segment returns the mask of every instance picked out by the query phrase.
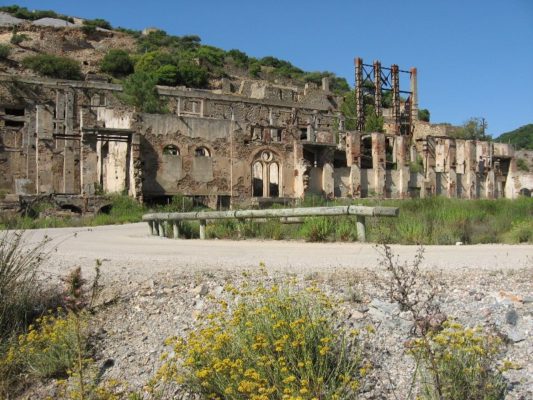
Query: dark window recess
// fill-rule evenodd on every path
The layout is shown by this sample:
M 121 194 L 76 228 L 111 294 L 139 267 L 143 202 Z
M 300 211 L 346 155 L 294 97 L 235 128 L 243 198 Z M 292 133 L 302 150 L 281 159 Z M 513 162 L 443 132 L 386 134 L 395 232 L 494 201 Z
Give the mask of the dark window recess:
M 179 155 L 179 151 L 177 147 L 173 145 L 168 145 L 163 148 L 163 154 L 166 155 L 170 155 L 175 156 Z
M 198 147 L 200 148 L 196 148 L 195 152 L 195 156 L 198 157 L 210 157 L 210 154 L 208 149 L 204 147 Z
M 5 126 L 8 127 L 15 127 L 19 128 L 24 126 L 24 121 L 19 121 L 5 120 Z
M 307 128 L 301 128 L 300 131 L 300 140 L 307 140 L 307 130 L 308 132 Z
M 11 116 L 24 116 L 25 114 L 25 109 L 23 108 L 5 108 L 5 114 Z

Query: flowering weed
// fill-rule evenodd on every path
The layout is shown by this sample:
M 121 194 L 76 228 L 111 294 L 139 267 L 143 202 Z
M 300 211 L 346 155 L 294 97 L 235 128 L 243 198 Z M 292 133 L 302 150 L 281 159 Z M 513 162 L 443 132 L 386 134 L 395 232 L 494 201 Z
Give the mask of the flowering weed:
M 257 400 L 280 399 L 354 399 L 368 367 L 362 364 L 357 332 L 347 333 L 337 327 L 334 305 L 330 299 L 314 286 L 298 292 L 295 288 L 274 286 L 268 288 L 261 286 L 243 290 L 227 288 L 233 294 L 232 307 L 225 301 L 220 301 L 220 310 L 208 316 L 208 322 L 194 330 L 184 339 L 171 339 L 168 343 L 174 346 L 174 356 L 168 357 L 158 374 L 157 379 L 182 383 L 193 392 L 209 399 L 250 399 Z

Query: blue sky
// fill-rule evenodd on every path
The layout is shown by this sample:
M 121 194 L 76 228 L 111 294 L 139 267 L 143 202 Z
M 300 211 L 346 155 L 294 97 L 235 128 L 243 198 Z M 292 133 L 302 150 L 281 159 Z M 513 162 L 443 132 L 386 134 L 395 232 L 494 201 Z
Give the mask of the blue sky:
M 227 50 L 235 48 L 257 57 L 270 55 L 287 60 L 305 70 L 328 70 L 345 77 L 353 85 L 353 57 L 360 56 L 367 64 L 378 58 L 384 66 L 396 63 L 403 69 L 417 66 L 419 73 L 419 105 L 431 111 L 432 122 L 447 122 L 461 124 L 470 117 L 484 117 L 488 122 L 488 132 L 495 136 L 533 121 L 533 0 L 328 0 L 270 0 L 266 1 L 240 0 L 176 0 L 128 1 L 106 0 L 77 1 L 67 0 L 48 0 L 8 1 L 0 0 L 1 5 L 18 4 L 33 9 L 51 9 L 65 14 L 89 18 L 105 18 L 114 25 L 137 29 L 155 25 L 173 35 L 198 34 L 204 42 Z

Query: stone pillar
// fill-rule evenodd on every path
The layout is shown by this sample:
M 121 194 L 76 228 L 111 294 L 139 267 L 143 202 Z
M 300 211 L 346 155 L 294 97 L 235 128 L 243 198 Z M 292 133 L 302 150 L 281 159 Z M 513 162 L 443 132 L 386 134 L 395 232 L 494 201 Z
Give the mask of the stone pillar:
M 377 196 L 381 196 L 384 194 L 385 178 L 385 135 L 381 133 L 371 133 L 372 141 L 372 150 L 373 178 L 374 190 Z
M 457 197 L 457 178 L 455 170 L 451 169 L 450 169 L 448 173 L 446 173 L 442 174 L 446 177 L 447 181 L 447 197 L 449 198 L 453 198 Z
M 350 132 L 346 134 L 346 152 L 347 166 L 355 165 L 360 166 L 360 156 L 361 146 L 360 139 L 362 134 L 354 132 Z
M 475 157 L 476 151 L 474 142 L 470 140 L 466 140 L 464 146 L 464 164 L 465 198 L 470 199 L 476 198 L 477 187 L 476 166 L 476 162 Z
M 200 238 L 201 240 L 205 240 L 206 236 L 206 220 L 204 219 L 202 219 L 198 222 L 200 222 L 200 228 L 199 232 Z
M 323 165 L 322 172 L 322 188 L 327 199 L 332 199 L 334 196 L 334 179 L 333 172 L 334 172 L 332 164 L 328 162 Z
M 409 167 L 407 166 L 400 166 L 398 167 L 399 175 L 398 173 L 399 178 L 398 187 L 398 197 L 402 199 L 407 198 L 409 194 L 408 191 L 408 187 L 410 178 L 410 174 Z
M 357 164 L 352 164 L 350 167 L 350 192 L 352 197 L 355 198 L 360 198 L 361 196 L 361 170 Z
M 174 239 L 178 239 L 179 237 L 179 226 L 180 222 L 178 221 L 174 221 L 172 222 L 173 228 L 173 237 Z
M 417 77 L 417 68 L 412 67 L 410 71 L 410 91 L 412 92 L 411 99 L 411 103 L 412 119 L 414 120 L 418 120 L 418 100 Z
M 488 199 L 492 199 L 496 197 L 495 191 L 496 187 L 495 180 L 495 175 L 494 170 L 490 170 L 487 174 L 485 182 L 485 197 Z
M 329 82 L 329 77 L 323 77 L 322 80 L 322 90 L 326 92 L 328 92 L 330 91 Z

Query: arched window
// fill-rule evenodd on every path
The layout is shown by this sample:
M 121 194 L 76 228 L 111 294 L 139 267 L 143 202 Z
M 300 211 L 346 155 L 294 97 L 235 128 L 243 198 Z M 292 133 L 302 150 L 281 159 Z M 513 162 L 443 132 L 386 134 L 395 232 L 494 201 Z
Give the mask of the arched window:
M 166 155 L 178 156 L 179 154 L 179 150 L 177 146 L 173 145 L 166 145 L 163 149 L 163 154 Z
M 195 150 L 195 157 L 209 157 L 211 156 L 209 150 L 205 147 L 197 147 Z
M 260 161 L 256 161 L 252 167 L 252 197 L 262 197 L 264 192 L 263 189 L 263 165 Z
M 255 160 L 252 164 L 252 197 L 280 197 L 280 183 L 281 179 L 279 162 L 275 161 L 274 155 L 271 151 L 265 150 L 258 154 Z

